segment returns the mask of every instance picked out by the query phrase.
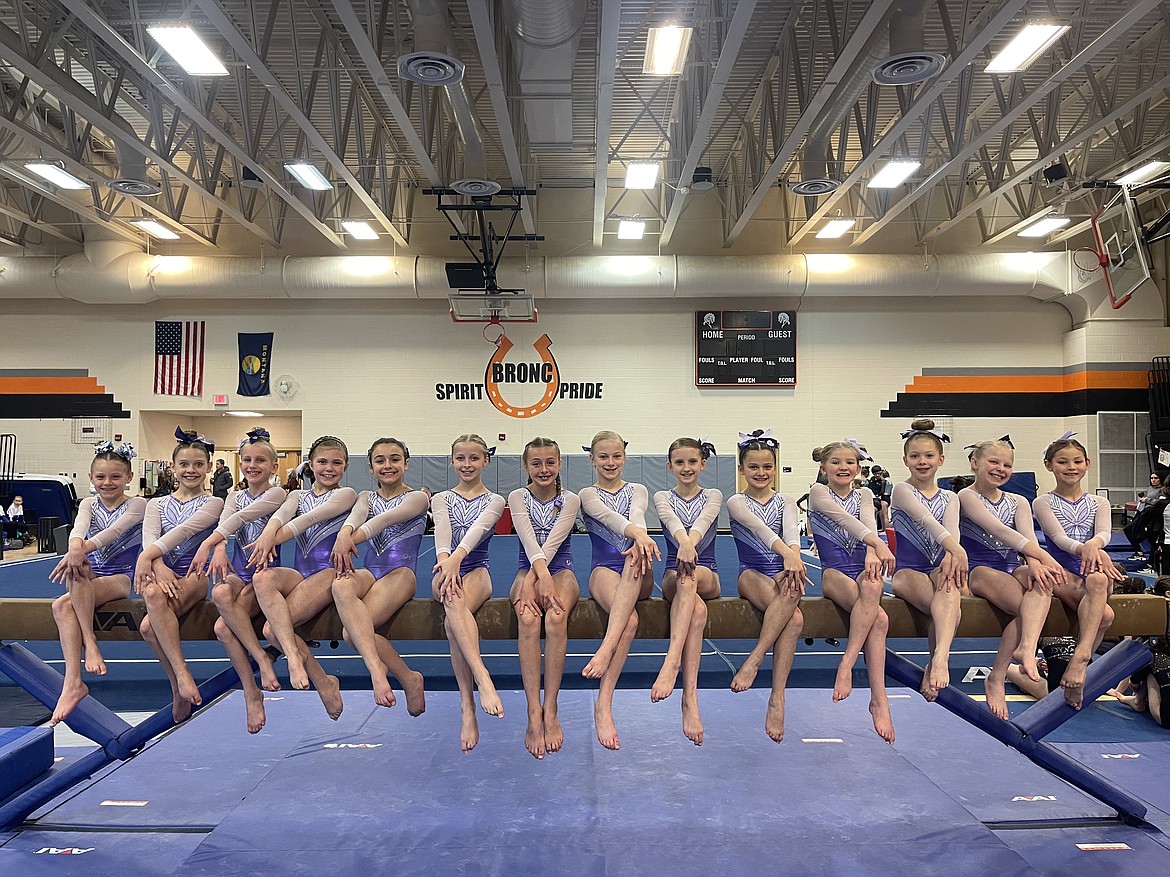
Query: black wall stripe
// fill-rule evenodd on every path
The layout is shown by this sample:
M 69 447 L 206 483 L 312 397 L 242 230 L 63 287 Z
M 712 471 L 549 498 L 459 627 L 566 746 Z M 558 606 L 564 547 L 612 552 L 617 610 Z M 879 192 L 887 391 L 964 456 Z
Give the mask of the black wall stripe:
M 926 414 L 978 417 L 1064 417 L 1096 413 L 1100 411 L 1148 411 L 1148 390 L 1142 389 L 1089 388 L 1090 389 L 1051 393 L 900 393 L 887 409 L 881 412 L 882 417 L 898 418 Z
M 113 394 L 9 394 L 0 396 L 0 417 L 18 419 L 92 417 L 131 418 L 131 413 L 115 400 Z

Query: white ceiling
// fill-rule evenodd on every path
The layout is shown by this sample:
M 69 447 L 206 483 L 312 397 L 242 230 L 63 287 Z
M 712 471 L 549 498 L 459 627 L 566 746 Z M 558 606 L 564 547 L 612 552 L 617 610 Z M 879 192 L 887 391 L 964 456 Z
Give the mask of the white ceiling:
M 543 242 L 509 244 L 551 257 L 602 253 L 755 254 L 824 251 L 961 253 L 983 246 L 1031 250 L 1046 243 L 1014 238 L 1014 227 L 1050 204 L 1084 219 L 1102 195 L 1078 187 L 1084 180 L 1113 178 L 1152 157 L 1166 157 L 1170 126 L 1170 5 L 1152 0 L 1053 0 L 1049 2 L 782 0 L 562 0 L 355 2 L 347 0 L 0 0 L 0 239 L 31 254 L 76 252 L 91 238 L 125 238 L 164 253 L 415 254 L 453 256 L 460 250 L 427 188 L 481 175 L 509 187 L 535 190 L 513 232 L 543 235 Z M 229 77 L 192 79 L 160 51 L 145 27 L 180 19 L 196 28 L 227 64 Z M 1072 30 L 1026 72 L 1005 76 L 984 73 L 985 63 L 1027 20 L 1068 22 Z M 398 56 L 440 45 L 467 65 L 460 93 L 414 85 L 398 77 Z M 648 27 L 666 22 L 694 26 L 685 72 L 679 78 L 643 75 L 642 62 Z M 906 45 L 947 59 L 941 74 L 916 86 L 878 87 L 869 75 L 877 61 Z M 58 191 L 25 176 L 23 161 L 49 157 L 92 185 L 81 192 Z M 863 184 L 888 157 L 913 157 L 923 164 L 905 186 L 881 194 Z M 660 160 L 665 182 L 646 194 L 622 189 L 625 164 L 636 159 Z M 312 161 L 334 182 L 333 191 L 311 194 L 292 181 L 283 164 L 298 157 Z M 163 187 L 158 198 L 124 197 L 105 186 L 112 178 L 145 176 Z M 826 174 L 844 182 L 834 194 L 816 199 L 792 195 L 789 184 Z M 150 241 L 129 220 L 154 217 L 185 235 L 176 244 Z M 809 233 L 837 214 L 858 219 L 853 235 L 820 242 Z M 354 242 L 339 226 L 347 218 L 365 218 L 383 234 L 375 243 Z M 617 220 L 635 214 L 649 223 L 643 242 L 617 241 Z M 1067 163 L 1071 186 L 1048 186 L 1041 172 L 1059 159 Z M 716 188 L 701 192 L 688 189 L 694 166 L 711 167 Z M 1146 195 L 1150 219 L 1163 213 L 1160 194 Z M 510 214 L 489 216 L 501 233 Z M 257 185 L 241 185 L 247 168 Z

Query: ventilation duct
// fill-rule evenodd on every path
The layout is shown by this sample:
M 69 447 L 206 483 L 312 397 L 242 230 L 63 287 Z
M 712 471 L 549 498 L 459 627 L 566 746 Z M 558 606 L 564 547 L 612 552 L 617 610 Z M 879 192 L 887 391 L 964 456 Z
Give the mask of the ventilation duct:
M 505 20 L 513 37 L 526 130 L 531 147 L 539 149 L 569 149 L 573 145 L 572 100 L 573 69 L 582 27 L 588 8 L 587 0 L 506 0 L 504 7 Z

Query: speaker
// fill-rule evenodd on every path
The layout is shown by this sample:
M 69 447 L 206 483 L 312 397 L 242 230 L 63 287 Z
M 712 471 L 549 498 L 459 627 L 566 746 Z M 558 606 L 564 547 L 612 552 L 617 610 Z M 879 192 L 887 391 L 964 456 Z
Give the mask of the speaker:
M 448 281 L 449 287 L 453 289 L 485 289 L 486 283 L 482 265 L 478 263 L 445 263 L 445 270 Z
M 1062 160 L 1057 162 L 1042 171 L 1046 185 L 1055 185 L 1068 178 L 1069 174 L 1069 170 Z

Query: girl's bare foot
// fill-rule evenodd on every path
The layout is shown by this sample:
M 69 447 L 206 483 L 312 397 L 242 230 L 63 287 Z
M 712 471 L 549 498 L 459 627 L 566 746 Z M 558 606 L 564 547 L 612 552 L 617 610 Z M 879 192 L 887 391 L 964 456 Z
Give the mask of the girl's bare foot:
M 303 662 L 300 657 L 295 655 L 286 655 L 290 683 L 293 689 L 300 690 L 307 690 L 310 686 L 309 680 Z
M 852 690 L 852 667 L 846 667 L 843 661 L 839 666 L 836 674 L 833 695 L 833 702 L 839 702 L 849 697 Z
M 420 715 L 426 710 L 425 697 L 424 676 L 418 672 L 414 672 L 405 681 L 400 680 L 406 696 L 408 713 L 414 718 Z
M 759 670 L 759 662 L 755 662 L 749 657 L 744 663 L 734 677 L 730 685 L 731 690 L 735 692 L 742 692 L 750 689 Z
M 544 734 L 544 725 L 543 710 L 529 711 L 525 739 L 525 747 L 536 759 L 543 759 L 546 753 L 546 748 Z
M 192 704 L 190 700 L 180 695 L 175 695 L 173 698 L 172 713 L 173 721 L 177 724 L 181 723 L 189 717 L 192 711 Z
M 278 676 L 275 672 L 271 658 L 265 653 L 263 659 L 256 662 L 259 670 L 261 686 L 263 690 L 272 692 L 279 691 L 281 687 Z
M 543 711 L 543 719 L 545 746 L 548 752 L 558 752 L 562 747 L 564 738 L 563 730 L 555 709 L 549 709 L 547 704 Z
M 469 707 L 464 705 L 461 710 L 461 731 L 460 740 L 462 753 L 467 753 L 474 749 L 479 741 L 479 732 L 474 703 Z
M 248 732 L 254 735 L 264 728 L 266 718 L 263 694 L 258 691 L 254 693 L 245 692 L 246 716 Z
M 769 698 L 765 721 L 765 730 L 767 734 L 774 742 L 778 743 L 782 741 L 784 736 L 785 703 L 784 691 L 772 693 Z
M 612 707 L 609 703 L 605 704 L 599 699 L 594 708 L 596 733 L 599 741 L 605 748 L 617 751 L 620 747 L 620 741 L 612 713 Z
M 191 705 L 199 707 L 202 703 L 202 698 L 197 685 L 189 672 L 177 672 L 177 683 L 180 696 L 188 700 Z
M 1011 660 L 1019 665 L 1022 673 L 1029 679 L 1036 682 L 1041 681 L 1038 665 L 1038 661 L 1035 650 L 1030 651 L 1022 648 L 1018 648 L 1012 653 Z
M 582 671 L 582 676 L 586 678 L 597 679 L 602 678 L 607 670 L 613 655 L 613 650 L 602 646 L 589 661 Z
M 894 728 L 888 702 L 884 696 L 880 698 L 871 698 L 869 708 L 873 721 L 873 726 L 878 735 L 888 743 L 893 745 L 895 738 Z
M 483 680 L 476 679 L 476 683 L 480 696 L 480 705 L 484 712 L 495 717 L 503 717 L 504 709 L 500 698 L 490 677 L 485 672 Z
M 376 704 L 387 708 L 395 706 L 397 701 L 392 688 L 387 677 L 384 673 L 382 676 L 372 676 L 372 682 L 374 698 Z
M 678 663 L 664 663 L 651 689 L 651 700 L 656 703 L 666 699 L 670 696 L 675 687 L 680 667 Z
M 80 682 L 75 686 L 64 684 L 50 721 L 50 727 L 55 726 L 65 720 L 81 700 L 88 696 L 89 691 L 87 686 Z
M 703 728 L 698 707 L 696 694 L 688 694 L 684 692 L 682 699 L 682 724 L 684 735 L 697 746 L 701 746 L 703 742 Z
M 327 675 L 323 683 L 318 689 L 318 694 L 330 718 L 337 721 L 344 710 L 344 705 L 338 680 L 335 676 Z
M 986 701 L 989 709 L 998 717 L 1006 721 L 1009 716 L 1006 698 L 1004 679 L 990 676 L 985 681 L 985 689 Z
M 107 671 L 106 665 L 99 649 L 95 643 L 92 647 L 88 646 L 85 648 L 84 665 L 87 672 L 94 675 L 106 675 Z

